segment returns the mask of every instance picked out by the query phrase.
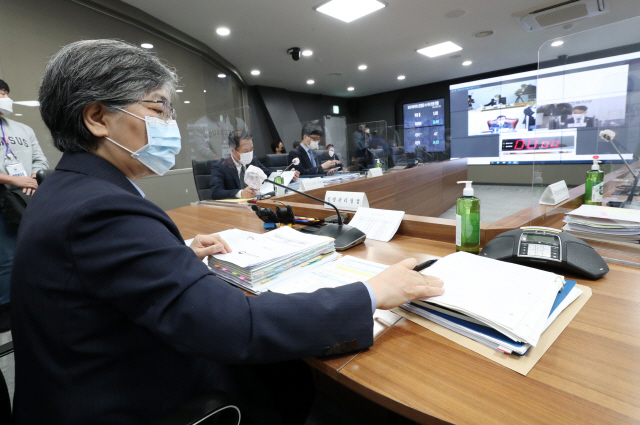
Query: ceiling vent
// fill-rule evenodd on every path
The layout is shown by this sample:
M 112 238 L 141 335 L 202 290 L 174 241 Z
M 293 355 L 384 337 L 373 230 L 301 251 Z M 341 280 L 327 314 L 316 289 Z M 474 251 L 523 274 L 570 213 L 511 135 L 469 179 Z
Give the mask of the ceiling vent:
M 610 0 L 569 0 L 554 4 L 543 7 L 539 7 L 520 13 L 512 15 L 524 29 L 529 32 L 567 23 L 581 19 L 600 15 L 609 12 L 610 8 Z

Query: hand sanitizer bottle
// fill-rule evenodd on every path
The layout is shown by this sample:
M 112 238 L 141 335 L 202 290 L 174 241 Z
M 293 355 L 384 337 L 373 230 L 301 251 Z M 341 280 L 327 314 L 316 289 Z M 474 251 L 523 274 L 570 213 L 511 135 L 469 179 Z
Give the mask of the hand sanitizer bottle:
M 456 199 L 456 251 L 461 251 L 478 254 L 480 250 L 480 199 L 474 196 L 474 190 L 471 185 L 473 181 L 458 181 L 457 184 L 465 184 L 466 186 L 463 190 L 463 196 Z
M 602 162 L 594 159 L 593 164 L 590 171 L 587 172 L 585 188 L 584 204 L 593 205 L 602 205 L 604 182 L 603 184 L 604 172 L 600 170 L 598 163 Z

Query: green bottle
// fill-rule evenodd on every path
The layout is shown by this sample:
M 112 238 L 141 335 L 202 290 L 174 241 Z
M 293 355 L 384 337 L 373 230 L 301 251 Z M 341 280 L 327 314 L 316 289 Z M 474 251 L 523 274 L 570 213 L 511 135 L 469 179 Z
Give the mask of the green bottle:
M 456 199 L 456 251 L 462 251 L 477 254 L 480 252 L 480 199 L 474 196 L 474 191 L 471 185 L 473 181 L 458 181 L 457 184 L 467 184 L 463 191 L 463 196 Z
M 277 195 L 275 196 L 284 195 L 286 191 L 284 188 L 274 185 L 275 195 Z M 275 177 L 273 181 L 276 183 L 284 185 L 284 178 L 280 175 L 279 175 Z
M 590 171 L 587 172 L 585 187 L 584 203 L 590 205 L 602 205 L 604 182 L 603 184 L 604 172 L 600 170 L 598 163 L 602 162 L 594 159 L 593 164 Z

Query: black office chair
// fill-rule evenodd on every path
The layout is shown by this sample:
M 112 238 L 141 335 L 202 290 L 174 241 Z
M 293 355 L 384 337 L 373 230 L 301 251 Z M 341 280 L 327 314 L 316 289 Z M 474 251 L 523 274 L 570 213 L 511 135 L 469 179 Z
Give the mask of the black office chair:
M 374 167 L 376 163 L 376 161 L 375 160 L 379 158 L 382 164 L 385 165 L 387 161 L 386 158 L 385 154 L 383 149 L 374 149 L 370 151 L 368 150 L 366 151 L 367 157 L 367 163 L 369 167 Z
M 392 160 L 395 165 L 405 165 L 407 162 L 405 154 L 404 149 L 403 147 L 391 147 L 391 155 L 390 155 Z
M 313 153 L 317 164 L 321 164 L 326 161 L 332 159 L 329 155 L 329 154 L 328 150 L 314 150 Z
M 192 160 L 192 166 L 195 184 L 198 195 L 200 201 L 207 200 L 211 200 L 211 193 L 210 189 L 211 185 L 211 165 L 216 160 Z
M 52 169 L 48 169 L 46 170 L 39 170 L 36 174 L 36 178 L 38 185 L 42 184 L 46 177 L 52 173 L 53 173 L 54 170 Z
M 283 170 L 288 166 L 288 154 L 267 154 L 264 165 L 269 168 L 274 172 L 276 171 Z
M 190 400 L 168 415 L 153 423 L 156 425 L 236 425 L 240 424 L 241 416 L 241 410 L 234 404 L 226 393 L 219 391 L 212 391 Z M 9 391 L 3 374 L 0 370 L 0 424 L 8 424 L 12 423 L 12 410 Z M 0 358 L 1 358 L 14 352 L 13 341 L 0 346 Z

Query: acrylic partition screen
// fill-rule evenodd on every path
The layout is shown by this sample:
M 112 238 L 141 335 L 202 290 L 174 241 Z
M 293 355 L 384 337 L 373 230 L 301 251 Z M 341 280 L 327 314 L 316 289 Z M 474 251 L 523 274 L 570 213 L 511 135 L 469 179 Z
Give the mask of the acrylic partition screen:
M 183 147 L 187 149 L 191 159 L 200 160 L 218 160 L 226 158 L 230 156 L 229 145 L 229 138 L 234 132 L 238 134 L 246 133 L 251 134 L 249 125 L 250 107 L 245 107 L 226 110 L 212 111 L 201 116 L 189 118 L 186 125 L 188 132 L 188 136 L 183 138 L 184 143 Z
M 539 50 L 539 67 L 536 82 L 536 99 L 528 105 L 523 114 L 528 123 L 527 127 L 517 131 L 500 133 L 500 161 L 532 164 L 532 206 L 541 205 L 541 196 L 547 189 L 547 194 L 558 190 L 560 181 L 564 181 L 569 188 L 576 187 L 571 197 L 577 199 L 566 209 L 565 230 L 593 245 L 604 243 L 612 250 L 633 250 L 637 253 L 640 246 L 640 201 L 637 184 L 634 178 L 640 169 L 640 46 L 640 18 L 634 18 L 544 43 Z M 572 213 L 581 204 L 599 206 L 605 209 L 584 208 Z M 559 199 L 552 199 L 549 203 L 555 203 Z M 632 172 L 623 162 L 628 162 Z

